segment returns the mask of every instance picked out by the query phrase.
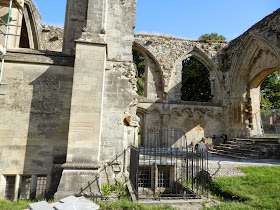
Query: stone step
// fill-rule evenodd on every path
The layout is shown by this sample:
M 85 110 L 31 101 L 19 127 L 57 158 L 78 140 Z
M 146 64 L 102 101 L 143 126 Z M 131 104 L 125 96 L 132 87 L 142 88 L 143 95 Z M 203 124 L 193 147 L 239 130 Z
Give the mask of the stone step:
M 211 154 L 223 157 L 225 157 L 233 159 L 244 160 L 249 158 L 245 157 L 244 157 L 231 154 L 220 153 L 216 152 L 212 151 L 214 152 L 211 152 Z
M 238 159 L 246 159 L 244 158 L 250 159 L 254 158 L 255 159 L 266 158 L 271 157 L 275 157 L 279 154 L 280 157 L 280 145 L 278 139 L 276 138 L 270 139 L 272 138 L 254 138 L 250 139 L 240 138 L 236 138 L 221 144 L 213 147 L 214 148 L 210 151 L 212 154 Z
M 226 154 L 239 155 L 246 157 L 257 157 L 259 156 L 259 152 L 251 152 L 253 153 L 248 152 L 244 152 L 240 151 L 242 152 L 234 151 L 218 150 L 214 150 L 215 152 L 222 153 Z
M 256 144 L 279 144 L 279 140 L 277 139 L 233 139 L 232 142 L 239 143 L 245 143 L 245 142 L 249 143 L 254 142 Z
M 238 153 L 234 153 L 228 152 L 228 153 L 224 151 L 212 151 L 211 154 L 227 157 L 237 159 L 259 159 L 263 157 L 261 154 L 261 156 L 258 154 L 248 154 Z

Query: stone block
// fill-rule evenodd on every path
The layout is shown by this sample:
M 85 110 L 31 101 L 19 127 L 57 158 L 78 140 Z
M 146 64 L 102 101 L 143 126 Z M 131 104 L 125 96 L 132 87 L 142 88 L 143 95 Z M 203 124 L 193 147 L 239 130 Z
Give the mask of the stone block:
M 60 202 L 63 203 L 72 202 L 79 199 L 80 198 L 78 198 L 74 196 L 68 196 L 68 197 L 61 199 Z
M 33 203 L 29 205 L 30 210 L 53 210 L 53 208 L 45 201 L 40 201 L 42 202 Z
M 77 199 L 71 202 L 68 202 L 55 205 L 54 208 L 57 210 L 84 210 L 88 209 L 92 210 L 96 210 L 100 208 L 100 206 L 91 201 L 90 200 L 81 198 L 82 199 Z

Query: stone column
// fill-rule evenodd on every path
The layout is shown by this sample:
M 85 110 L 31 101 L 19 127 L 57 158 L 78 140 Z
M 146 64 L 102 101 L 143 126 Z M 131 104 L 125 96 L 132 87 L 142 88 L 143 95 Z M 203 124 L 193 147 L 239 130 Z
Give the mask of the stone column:
M 99 188 L 99 169 L 101 134 L 101 129 L 103 102 L 104 79 L 106 60 L 106 46 L 104 42 L 84 42 L 78 39 L 76 46 L 76 57 L 74 75 L 70 122 L 68 143 L 67 162 L 63 166 L 64 169 L 61 181 L 56 195 L 56 199 L 70 195 L 81 194 L 99 194 L 98 190 Z M 93 189 L 96 191 L 91 191 Z
M 100 1 L 94 0 L 88 0 L 87 5 L 87 10 L 86 25 L 80 37 L 76 41 L 75 51 L 76 55 L 74 70 L 72 96 L 70 121 L 69 130 L 67 155 L 66 162 L 62 167 L 64 168 L 61 180 L 55 198 L 58 199 L 71 195 L 86 195 L 90 196 L 99 195 L 101 188 L 99 182 L 100 154 L 102 119 L 104 89 L 107 45 L 105 42 L 105 36 L 101 34 L 103 23 L 105 0 Z M 67 7 L 71 12 L 75 7 L 69 2 L 77 3 L 75 0 L 69 0 Z M 78 34 L 72 34 L 68 41 L 74 38 Z M 68 31 L 71 26 L 67 22 Z M 69 18 L 74 14 L 68 13 Z M 73 18 L 67 21 L 73 21 Z M 71 51 L 74 49 L 67 48 Z

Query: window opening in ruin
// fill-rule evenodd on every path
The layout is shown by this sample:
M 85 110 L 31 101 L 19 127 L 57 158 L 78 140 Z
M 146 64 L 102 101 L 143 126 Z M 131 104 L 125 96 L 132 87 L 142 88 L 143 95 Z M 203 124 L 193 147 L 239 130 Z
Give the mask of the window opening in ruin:
M 151 188 L 151 168 L 149 167 L 139 167 L 138 170 L 138 187 L 145 188 Z
M 46 190 L 47 176 L 43 175 L 39 175 L 37 179 L 36 194 L 36 199 L 43 199 L 45 198 Z
M 22 176 L 19 196 L 20 199 L 28 200 L 30 199 L 31 185 L 31 178 L 32 180 L 31 176 Z
M 6 199 L 9 200 L 14 200 L 15 186 L 15 184 L 16 176 L 5 176 L 6 180 L 5 196 Z
M 21 31 L 20 42 L 19 47 L 22 48 L 30 48 L 28 33 L 26 24 L 24 16 L 23 15 L 22 22 L 22 26 Z
M 199 61 L 192 57 L 191 57 L 184 60 L 183 59 L 182 66 L 182 78 L 181 99 L 184 101 L 210 102 L 211 101 L 213 97 L 211 94 L 211 90 L 210 73 L 206 67 Z
M 137 86 L 137 94 L 140 96 L 145 96 L 145 68 L 146 62 L 144 56 L 139 52 L 135 50 L 132 51 L 133 56 L 134 66 L 136 72 Z
M 169 167 L 159 166 L 158 169 L 158 187 L 167 188 L 169 187 L 170 179 L 170 174 Z
M 38 49 L 39 48 L 38 45 L 36 38 L 36 33 L 35 24 L 33 18 L 30 18 L 30 23 L 31 29 L 33 40 L 34 45 L 34 49 Z M 28 16 L 31 17 L 32 17 L 32 14 L 29 7 L 25 5 L 25 6 L 27 10 Z

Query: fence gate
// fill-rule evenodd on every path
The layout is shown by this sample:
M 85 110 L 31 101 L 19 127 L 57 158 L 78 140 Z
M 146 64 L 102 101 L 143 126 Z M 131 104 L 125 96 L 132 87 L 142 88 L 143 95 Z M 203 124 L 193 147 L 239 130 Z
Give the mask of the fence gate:
M 138 175 L 139 157 L 139 149 L 134 147 L 131 147 L 130 150 L 130 181 L 133 188 L 134 192 L 137 198 L 138 194 Z
M 199 149 L 187 148 L 186 139 L 184 133 L 180 130 L 176 130 L 172 128 L 157 128 L 153 129 L 145 129 L 145 136 L 144 141 L 139 147 L 139 152 L 137 155 L 137 149 L 131 149 L 131 159 L 136 160 L 135 156 L 140 157 L 137 165 L 135 161 L 131 162 L 131 173 L 132 183 L 135 183 L 135 189 L 138 190 L 138 199 L 182 198 L 200 198 L 200 195 L 208 193 L 207 188 L 211 178 L 208 172 L 208 152 Z M 134 178 L 133 174 L 134 172 L 138 173 Z

